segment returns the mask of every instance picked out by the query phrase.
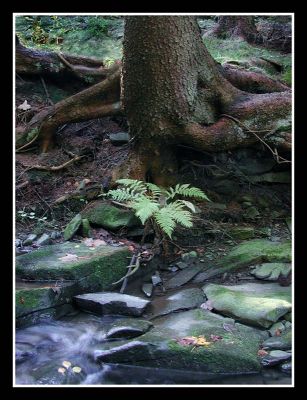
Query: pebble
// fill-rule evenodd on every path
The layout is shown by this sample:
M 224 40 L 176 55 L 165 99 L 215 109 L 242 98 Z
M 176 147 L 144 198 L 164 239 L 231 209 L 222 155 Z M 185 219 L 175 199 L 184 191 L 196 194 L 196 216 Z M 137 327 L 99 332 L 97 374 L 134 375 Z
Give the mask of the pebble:
M 285 373 L 290 374 L 292 370 L 292 364 L 291 362 L 287 362 L 280 365 L 280 370 Z
M 162 283 L 162 281 L 158 273 L 154 274 L 156 275 L 153 275 L 151 279 L 152 281 L 153 286 L 155 286 Z
M 281 350 L 271 350 L 268 355 L 264 357 L 261 361 L 261 364 L 266 367 L 270 367 L 281 363 L 282 362 L 290 359 L 292 354 Z
M 147 297 L 151 297 L 153 290 L 153 284 L 149 283 L 144 283 L 142 286 L 142 291 Z
M 49 235 L 44 233 L 37 241 L 36 244 L 42 246 L 42 245 L 46 245 L 50 243 L 50 237 Z
M 35 240 L 36 240 L 37 236 L 36 234 L 32 234 L 28 235 L 26 239 L 23 242 L 23 246 L 31 245 Z
M 54 240 L 60 238 L 61 236 L 61 232 L 57 231 L 53 231 L 53 233 L 52 231 L 50 235 L 51 239 L 52 239 Z

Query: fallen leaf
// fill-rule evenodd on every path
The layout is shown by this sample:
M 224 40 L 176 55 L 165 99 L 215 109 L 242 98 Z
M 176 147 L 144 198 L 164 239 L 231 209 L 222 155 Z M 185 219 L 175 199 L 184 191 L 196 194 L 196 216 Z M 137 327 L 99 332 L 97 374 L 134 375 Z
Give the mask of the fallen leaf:
M 18 109 L 25 111 L 29 110 L 30 108 L 31 110 L 31 105 L 27 103 L 27 100 L 25 100 L 22 104 L 18 106 Z
M 71 366 L 71 362 L 67 361 L 63 361 L 62 364 L 66 369 L 70 368 Z
M 206 302 L 201 304 L 200 307 L 200 308 L 205 309 L 211 311 L 213 308 L 213 304 L 211 300 L 207 300 Z
M 135 250 L 134 246 L 130 245 L 129 247 L 128 245 L 128 249 L 132 252 Z
M 82 242 L 87 246 L 91 248 L 89 249 L 95 248 L 102 245 L 106 245 L 107 244 L 104 240 L 98 239 L 87 238 Z
M 64 256 L 59 258 L 59 260 L 66 262 L 70 261 L 74 261 L 78 259 L 78 256 L 74 254 L 68 254 L 68 253 Z
M 177 340 L 178 343 L 184 346 L 191 345 L 195 345 L 195 343 L 197 339 L 196 337 L 192 336 L 190 337 L 185 337 Z
M 276 329 L 274 335 L 277 336 L 281 336 L 281 330 L 280 329 Z
M 66 371 L 66 369 L 61 367 L 59 369 L 58 367 L 58 372 L 64 375 Z
M 215 342 L 216 341 L 223 339 L 223 337 L 218 335 L 211 334 L 210 337 L 211 340 Z
M 258 354 L 258 356 L 262 357 L 268 354 L 268 352 L 262 349 L 260 349 L 257 354 Z
M 20 297 L 19 300 L 21 304 L 24 304 L 25 302 L 24 298 L 22 297 Z
M 76 366 L 72 368 L 72 371 L 75 373 L 80 373 L 82 370 L 80 367 Z
M 207 346 L 211 344 L 211 342 L 208 342 L 204 336 L 199 336 L 196 341 L 195 344 L 197 346 Z

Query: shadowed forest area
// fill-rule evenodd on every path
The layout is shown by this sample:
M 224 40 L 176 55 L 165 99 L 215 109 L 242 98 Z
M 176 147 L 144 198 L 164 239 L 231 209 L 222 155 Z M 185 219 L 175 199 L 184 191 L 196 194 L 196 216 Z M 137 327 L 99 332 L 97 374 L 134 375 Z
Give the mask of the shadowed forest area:
M 293 25 L 291 15 L 199 15 L 195 16 L 43 15 L 15 15 L 15 183 L 16 339 L 16 385 L 176 385 L 180 384 L 195 385 L 291 385 L 292 373 L 292 213 L 292 39 Z

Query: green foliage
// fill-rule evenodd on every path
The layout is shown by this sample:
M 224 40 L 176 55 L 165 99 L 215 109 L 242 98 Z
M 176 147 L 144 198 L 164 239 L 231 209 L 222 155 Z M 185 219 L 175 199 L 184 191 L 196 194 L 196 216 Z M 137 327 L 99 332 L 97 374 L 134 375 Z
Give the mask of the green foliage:
M 120 179 L 116 181 L 123 187 L 114 190 L 110 190 L 105 196 L 109 197 L 119 202 L 124 202 L 130 208 L 134 210 L 135 214 L 141 221 L 143 225 L 149 220 L 156 223 L 163 233 L 171 238 L 175 228 L 178 224 L 184 227 L 189 228 L 193 226 L 192 219 L 192 213 L 196 212 L 194 204 L 186 200 L 183 200 L 178 197 L 187 197 L 210 201 L 203 191 L 197 187 L 192 187 L 188 184 L 178 184 L 174 187 L 165 189 L 154 184 L 132 179 Z

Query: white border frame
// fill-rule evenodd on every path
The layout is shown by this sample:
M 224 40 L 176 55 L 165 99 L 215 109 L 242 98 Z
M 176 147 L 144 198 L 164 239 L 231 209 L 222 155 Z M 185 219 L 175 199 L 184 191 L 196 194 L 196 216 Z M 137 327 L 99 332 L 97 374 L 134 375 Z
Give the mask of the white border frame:
M 139 16 L 150 15 L 157 16 L 162 15 L 171 16 L 169 15 L 179 16 L 190 15 L 201 16 L 206 15 L 210 16 L 215 15 L 229 15 L 278 16 L 291 16 L 292 20 L 292 175 L 291 173 L 292 181 L 291 185 L 292 189 L 292 272 L 293 276 L 295 271 L 294 264 L 294 219 L 295 215 L 294 210 L 294 168 L 295 156 L 294 151 L 295 143 L 294 130 L 295 132 L 294 109 L 294 74 L 295 62 L 294 64 L 295 17 L 294 13 L 226 13 L 219 12 L 203 13 L 149 13 L 120 13 L 116 12 L 112 13 L 63 13 L 59 12 L 37 13 L 13 13 L 13 52 L 12 56 L 13 70 L 13 146 L 12 152 L 13 154 L 13 181 L 15 190 L 16 174 L 15 167 L 16 163 L 15 156 L 15 92 L 16 85 L 15 64 L 15 21 L 17 16 L 58 15 L 62 16 L 69 15 L 96 15 L 125 16 L 132 15 Z M 223 385 L 210 384 L 198 385 L 147 385 L 143 384 L 137 385 L 111 385 L 107 384 L 87 385 L 23 385 L 15 383 L 15 331 L 16 327 L 15 316 L 15 257 L 13 263 L 13 287 L 12 291 L 13 295 L 13 387 L 21 387 L 44 388 L 49 387 L 53 388 L 57 387 L 64 388 L 74 387 L 81 388 L 86 387 L 103 388 L 114 387 L 118 388 L 131 387 L 168 387 L 166 388 L 187 387 L 195 388 L 204 387 L 267 387 L 280 387 L 278 388 L 294 387 L 294 368 L 292 369 L 292 384 L 288 385 L 281 385 L 283 384 L 269 385 L 262 384 L 256 385 L 239 385 L 235 384 Z M 292 363 L 294 367 L 294 358 L 295 354 L 294 347 L 294 327 L 295 323 L 294 312 L 294 284 L 292 284 Z M 13 190 L 13 254 L 15 254 L 15 224 L 16 212 L 15 208 L 16 202 L 15 191 Z

